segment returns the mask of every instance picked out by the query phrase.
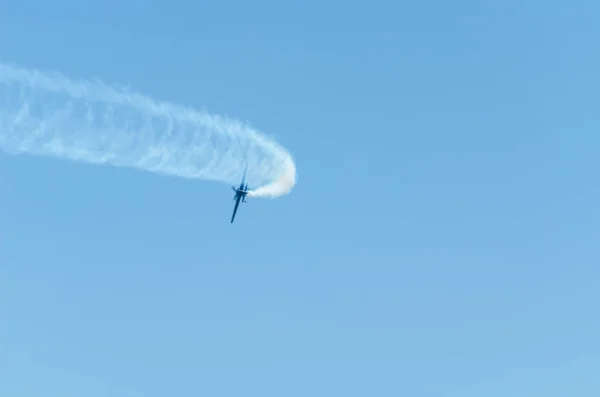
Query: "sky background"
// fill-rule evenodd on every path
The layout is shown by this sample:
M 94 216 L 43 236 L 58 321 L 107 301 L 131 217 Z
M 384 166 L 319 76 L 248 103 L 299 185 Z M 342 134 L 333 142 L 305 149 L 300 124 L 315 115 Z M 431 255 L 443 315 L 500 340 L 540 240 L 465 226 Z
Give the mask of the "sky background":
M 125 83 L 150 96 L 239 118 L 276 137 L 296 158 L 300 181 L 289 197 L 251 200 L 241 206 L 233 225 L 228 224 L 233 204 L 230 186 L 213 182 L 182 180 L 125 169 L 83 165 L 49 159 L 0 155 L 0 395 L 8 397 L 309 396 L 552 397 L 600 395 L 600 288 L 599 134 L 600 2 L 590 1 L 350 1 L 143 1 L 5 0 L 0 6 L 0 61 L 59 71 L 73 78 L 101 77 L 104 81 Z

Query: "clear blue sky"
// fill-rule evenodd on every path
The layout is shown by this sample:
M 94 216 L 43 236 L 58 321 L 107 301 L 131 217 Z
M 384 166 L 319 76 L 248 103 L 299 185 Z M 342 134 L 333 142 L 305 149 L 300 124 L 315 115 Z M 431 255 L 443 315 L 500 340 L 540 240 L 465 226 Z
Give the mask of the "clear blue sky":
M 0 395 L 8 397 L 319 396 L 583 397 L 600 395 L 600 288 L 599 134 L 600 4 L 596 1 L 503 1 L 343 2 L 224 1 L 207 3 L 188 0 L 140 1 L 8 0 L 0 12 L 0 60 L 59 71 L 77 79 L 94 77 L 127 84 L 153 97 L 207 109 L 245 120 L 276 138 L 295 155 L 300 181 L 291 195 L 275 200 L 248 200 L 231 226 L 232 192 L 225 184 L 179 180 L 130 170 L 76 164 L 41 158 L 0 156 Z

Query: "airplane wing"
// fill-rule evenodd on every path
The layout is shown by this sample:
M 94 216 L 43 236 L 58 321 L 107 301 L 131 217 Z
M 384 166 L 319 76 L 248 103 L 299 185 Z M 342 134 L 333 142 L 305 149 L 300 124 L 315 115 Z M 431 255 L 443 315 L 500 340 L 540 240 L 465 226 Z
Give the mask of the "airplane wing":
M 246 180 L 248 166 L 247 162 L 245 168 L 245 169 L 243 174 L 241 186 L 243 186 Z
M 233 223 L 240 201 L 241 197 L 241 195 L 236 197 L 236 201 L 233 212 L 230 223 Z

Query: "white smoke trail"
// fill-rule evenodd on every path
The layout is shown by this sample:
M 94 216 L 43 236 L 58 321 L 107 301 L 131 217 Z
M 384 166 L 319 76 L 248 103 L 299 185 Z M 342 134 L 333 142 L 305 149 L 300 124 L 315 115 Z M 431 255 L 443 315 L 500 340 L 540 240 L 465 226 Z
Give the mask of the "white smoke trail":
M 238 121 L 169 103 L 157 101 L 122 87 L 110 86 L 98 81 L 73 81 L 62 75 L 0 63 L 0 149 L 10 154 L 25 154 L 54 157 L 91 164 L 107 164 L 119 167 L 126 167 L 185 178 L 212 180 L 235 184 L 239 183 L 244 169 L 248 164 L 247 182 L 252 186 L 258 186 L 248 196 L 261 197 L 276 197 L 289 193 L 296 182 L 296 169 L 291 155 L 280 145 L 249 126 Z

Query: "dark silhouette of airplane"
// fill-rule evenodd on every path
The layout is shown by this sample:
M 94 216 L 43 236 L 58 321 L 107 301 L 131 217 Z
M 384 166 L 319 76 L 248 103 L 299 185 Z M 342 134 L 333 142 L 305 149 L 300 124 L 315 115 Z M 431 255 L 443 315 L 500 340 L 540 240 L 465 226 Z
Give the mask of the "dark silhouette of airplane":
M 246 197 L 249 192 L 248 190 L 248 186 L 245 182 L 247 169 L 247 165 L 246 167 L 241 184 L 240 183 L 239 189 L 232 185 L 232 190 L 234 190 L 235 194 L 234 198 L 235 204 L 233 212 L 230 223 L 233 223 L 240 201 L 246 202 Z

